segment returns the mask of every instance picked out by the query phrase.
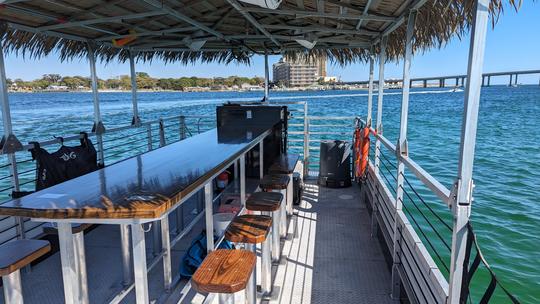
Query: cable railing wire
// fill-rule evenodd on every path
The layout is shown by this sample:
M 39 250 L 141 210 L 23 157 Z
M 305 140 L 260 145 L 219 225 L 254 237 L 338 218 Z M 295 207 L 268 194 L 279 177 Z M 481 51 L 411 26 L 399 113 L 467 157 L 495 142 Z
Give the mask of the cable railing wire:
M 432 208 L 420 195 L 414 188 L 410 182 L 409 181 L 407 177 L 403 174 L 404 179 L 407 184 L 409 187 L 423 204 L 427 207 L 436 218 L 445 226 L 446 226 L 449 231 L 452 231 L 452 227 L 443 220 Z
M 434 227 L 430 220 L 418 206 L 414 201 L 408 192 L 404 188 L 400 186 L 403 191 L 404 194 L 408 197 L 411 202 L 420 213 L 422 216 L 438 237 L 443 243 L 448 250 L 448 251 L 452 251 L 450 246 L 447 242 L 441 235 L 438 230 Z

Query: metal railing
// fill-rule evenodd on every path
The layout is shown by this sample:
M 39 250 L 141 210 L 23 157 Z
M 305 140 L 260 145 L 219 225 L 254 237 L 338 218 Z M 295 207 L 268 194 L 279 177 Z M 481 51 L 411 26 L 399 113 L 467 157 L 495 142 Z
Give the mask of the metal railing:
M 374 135 L 381 145 L 372 144 L 369 169 L 362 197 L 367 196 L 372 210 L 373 232 L 380 230 L 390 252 L 397 252 L 400 278 L 407 293 L 416 303 L 445 303 L 448 296 L 452 229 L 452 213 L 447 209 L 451 191 L 443 185 L 406 155 L 397 154 L 396 146 L 382 135 Z M 132 126 L 127 126 L 111 129 L 102 134 L 102 154 L 106 166 L 122 160 L 212 129 L 216 123 L 214 115 L 196 116 L 178 116 L 162 118 Z M 275 105 L 285 105 L 289 108 L 288 125 L 288 151 L 301 155 L 304 162 L 304 176 L 316 175 L 319 164 L 320 142 L 328 139 L 352 142 L 354 127 L 362 120 L 353 116 L 309 116 L 308 102 L 283 102 Z M 9 199 L 10 191 L 32 191 L 35 187 L 35 165 L 28 151 L 18 151 L 11 155 L 2 155 L 0 165 L 0 197 L 2 201 Z M 15 238 L 32 238 L 41 235 L 40 224 L 24 219 L 5 217 L 0 219 L 0 244 Z M 407 174 L 401 173 L 404 181 L 401 187 L 403 210 L 396 210 L 398 159 L 408 168 Z M 40 142 L 40 146 L 50 147 L 62 143 L 60 138 Z M 180 239 L 184 234 L 183 219 L 178 219 L 176 230 Z M 63 143 L 78 141 L 80 134 L 63 138 Z M 433 201 L 433 197 L 441 199 L 445 205 Z M 90 133 L 89 138 L 96 141 L 96 134 Z M 29 144 L 24 146 L 25 150 L 34 147 Z M 380 157 L 377 163 L 374 158 L 375 154 Z M 195 220 L 202 218 L 200 212 Z
M 101 137 L 103 149 L 99 151 L 99 145 L 96 144 L 97 154 L 102 154 L 105 165 L 109 165 L 128 158 L 147 152 L 151 150 L 186 138 L 205 131 L 215 127 L 215 118 L 208 116 L 184 116 L 180 115 L 146 122 L 135 125 L 124 126 L 107 130 Z M 35 190 L 36 174 L 36 165 L 27 149 L 33 148 L 34 144 L 26 144 L 21 151 L 0 156 L 0 203 L 11 199 L 12 191 L 30 192 Z M 41 224 L 30 220 L 13 217 L 0 217 L 0 245 L 16 238 L 35 238 L 42 234 Z M 38 141 L 41 147 L 57 148 L 62 144 L 77 144 L 82 135 L 72 135 L 64 137 L 59 137 L 48 140 Z M 95 133 L 88 133 L 89 137 L 95 144 L 97 140 Z

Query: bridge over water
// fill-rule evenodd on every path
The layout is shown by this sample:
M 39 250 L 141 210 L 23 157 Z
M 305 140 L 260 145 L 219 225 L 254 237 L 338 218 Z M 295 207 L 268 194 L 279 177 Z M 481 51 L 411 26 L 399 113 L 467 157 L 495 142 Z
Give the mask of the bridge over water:
M 421 82 L 423 87 L 427 87 L 429 82 L 437 81 L 439 87 L 446 87 L 448 83 L 454 86 L 463 86 L 467 75 L 451 75 L 449 76 L 423 77 L 424 78 L 410 78 L 411 88 L 416 83 Z M 488 73 L 482 74 L 482 86 L 491 86 L 491 77 L 500 77 L 504 76 L 509 77 L 508 85 L 510 86 L 518 84 L 518 76 L 523 75 L 538 74 L 540 77 L 540 70 L 524 70 L 520 71 L 512 71 Z M 384 83 L 393 86 L 401 86 L 402 82 L 402 79 L 387 79 Z M 343 82 L 340 84 L 359 85 L 366 85 L 370 82 L 368 80 L 364 81 Z M 373 83 L 378 83 L 378 80 L 374 80 Z

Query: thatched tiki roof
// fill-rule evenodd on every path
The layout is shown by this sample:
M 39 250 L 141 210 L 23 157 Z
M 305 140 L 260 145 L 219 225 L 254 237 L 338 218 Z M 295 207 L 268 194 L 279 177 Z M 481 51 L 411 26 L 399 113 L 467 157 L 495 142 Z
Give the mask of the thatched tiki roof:
M 287 54 L 291 56 L 326 54 L 330 60 L 343 64 L 367 59 L 371 47 L 377 50 L 381 35 L 388 35 L 387 59 L 394 60 L 403 55 L 407 16 L 411 9 L 418 10 L 415 32 L 414 50 L 423 50 L 442 45 L 455 35 L 461 36 L 470 27 L 474 0 L 466 0 L 283 0 L 278 9 L 272 10 L 233 0 L 54 0 L 45 1 L 24 0 L 7 0 L 0 7 L 1 32 L 4 48 L 9 52 L 16 52 L 37 58 L 57 50 L 62 60 L 85 56 L 88 50 L 87 46 L 91 45 L 100 59 L 106 61 L 117 59 L 123 61 L 130 57 L 130 50 L 141 60 L 162 59 L 166 61 L 179 61 L 186 63 L 197 60 L 227 62 L 235 61 L 248 62 L 252 54 Z M 491 0 L 490 8 L 492 19 L 496 20 L 502 9 L 502 0 Z M 315 43 L 314 48 L 308 49 L 301 42 Z M 514 0 L 508 0 L 511 5 L 517 6 Z

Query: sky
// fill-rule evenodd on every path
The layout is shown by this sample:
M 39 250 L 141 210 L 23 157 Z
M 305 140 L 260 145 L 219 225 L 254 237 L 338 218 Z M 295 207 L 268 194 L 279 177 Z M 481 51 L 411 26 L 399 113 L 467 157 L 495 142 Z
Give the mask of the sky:
M 488 33 L 484 66 L 484 72 L 497 72 L 515 70 L 521 70 L 540 69 L 540 1 L 524 0 L 518 13 L 512 7 L 506 6 L 504 11 L 494 29 L 490 26 Z M 251 77 L 264 75 L 264 56 L 254 56 L 251 65 L 240 65 L 233 63 L 228 65 L 199 63 L 182 66 L 179 62 L 165 65 L 162 61 L 154 61 L 150 63 L 138 63 L 135 68 L 139 72 L 146 72 L 155 77 L 181 77 L 185 76 L 210 77 L 242 76 Z M 466 74 L 469 44 L 469 35 L 460 39 L 454 38 L 441 49 L 433 49 L 414 55 L 411 70 L 412 77 L 421 77 Z M 54 54 L 37 60 L 19 57 L 12 54 L 6 54 L 6 69 L 7 77 L 13 79 L 19 78 L 29 80 L 40 78 L 43 74 L 54 73 L 64 76 L 80 75 L 85 76 L 89 75 L 89 68 L 87 60 L 77 60 L 61 63 Z M 354 64 L 343 67 L 330 63 L 327 68 L 329 76 L 336 76 L 345 81 L 367 80 L 369 68 L 367 64 Z M 106 65 L 98 64 L 97 69 L 98 77 L 105 79 L 129 73 L 129 64 L 110 63 Z M 401 78 L 403 70 L 402 63 L 386 63 L 385 68 L 385 78 Z M 519 77 L 519 83 L 539 83 L 539 75 L 533 75 L 529 76 L 523 75 Z M 509 81 L 507 76 L 491 78 L 491 84 L 505 84 Z M 270 56 L 269 60 L 270 66 L 279 60 L 280 56 Z

